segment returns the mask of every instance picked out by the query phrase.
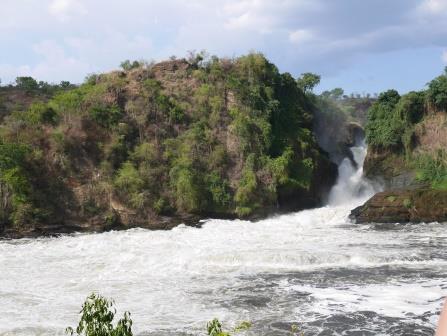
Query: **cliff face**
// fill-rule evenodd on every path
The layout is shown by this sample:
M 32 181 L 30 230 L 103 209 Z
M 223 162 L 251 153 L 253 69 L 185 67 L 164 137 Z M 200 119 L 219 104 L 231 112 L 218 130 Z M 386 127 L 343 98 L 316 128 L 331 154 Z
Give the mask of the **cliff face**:
M 217 59 L 174 60 L 152 65 L 141 65 L 133 69 L 90 76 L 82 86 L 57 90 L 50 96 L 16 110 L 4 109 L 0 132 L 0 197 L 0 232 L 8 236 L 31 235 L 78 230 L 99 230 L 137 226 L 153 228 L 168 228 L 179 222 L 195 221 L 203 216 L 252 218 L 283 209 L 289 210 L 316 206 L 335 181 L 337 169 L 317 144 L 312 128 L 315 106 L 297 86 L 290 74 L 280 74 L 276 67 L 259 54 L 252 54 L 235 60 Z M 14 88 L 0 88 L 5 92 Z
M 425 180 L 421 174 L 425 168 L 423 161 L 436 161 L 439 156 L 439 161 L 443 161 L 442 156 L 447 147 L 447 114 L 442 111 L 427 111 L 421 121 L 411 127 L 411 132 L 410 141 L 408 149 L 392 147 L 383 147 L 369 146 L 364 168 L 365 175 L 369 178 L 381 181 L 386 188 L 402 188 L 408 186 L 416 186 L 430 182 L 428 176 Z M 439 162 L 440 166 L 444 162 Z
M 445 210 L 447 206 L 445 202 L 447 194 L 447 116 L 446 112 L 447 102 L 447 73 L 431 81 L 427 90 L 422 92 L 412 92 L 401 97 L 396 91 L 390 90 L 380 95 L 378 100 L 370 109 L 368 115 L 369 119 L 366 126 L 368 145 L 368 153 L 364 166 L 365 177 L 381 182 L 386 191 L 375 196 L 364 205 L 354 210 L 350 216 L 358 222 L 370 221 L 375 222 L 439 221 L 446 221 Z

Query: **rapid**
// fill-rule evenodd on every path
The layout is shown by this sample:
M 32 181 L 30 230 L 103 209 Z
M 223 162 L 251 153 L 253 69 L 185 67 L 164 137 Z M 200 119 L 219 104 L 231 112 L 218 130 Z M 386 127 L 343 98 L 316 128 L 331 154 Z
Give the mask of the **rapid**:
M 125 309 L 131 311 L 135 335 L 203 335 L 207 321 L 217 317 L 229 328 L 241 321 L 251 321 L 253 326 L 248 335 L 290 335 L 291 325 L 296 324 L 305 335 L 432 335 L 443 297 L 447 292 L 447 232 L 442 224 L 432 223 L 381 225 L 376 224 L 356 225 L 347 220 L 350 210 L 359 205 L 375 192 L 374 187 L 361 177 L 366 148 L 362 142 L 352 149 L 357 166 L 346 159 L 339 165 L 339 179 L 324 207 L 285 215 L 280 215 L 256 222 L 237 220 L 204 220 L 200 228 L 181 225 L 170 231 L 150 231 L 141 229 L 97 234 L 76 234 L 53 238 L 10 240 L 0 241 L 0 335 L 63 335 L 65 327 L 75 325 L 82 302 L 93 291 L 115 299 L 119 317 Z

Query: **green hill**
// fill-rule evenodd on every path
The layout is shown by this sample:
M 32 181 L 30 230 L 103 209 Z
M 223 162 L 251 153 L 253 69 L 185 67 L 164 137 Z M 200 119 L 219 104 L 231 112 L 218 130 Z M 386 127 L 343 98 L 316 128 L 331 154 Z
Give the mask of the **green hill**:
M 198 216 L 233 217 L 257 217 L 277 210 L 303 208 L 317 205 L 336 177 L 336 167 L 318 146 L 312 128 L 316 105 L 298 86 L 297 82 L 289 73 L 282 73 L 261 54 L 250 54 L 233 60 L 214 57 L 204 60 L 200 55 L 194 58 L 172 60 L 155 64 L 123 63 L 123 70 L 88 77 L 82 85 L 74 86 L 67 83 L 57 86 L 30 83 L 0 88 L 1 124 L 0 129 L 0 229 L 4 235 L 27 235 L 78 230 L 101 230 L 113 227 L 138 226 L 160 228 Z

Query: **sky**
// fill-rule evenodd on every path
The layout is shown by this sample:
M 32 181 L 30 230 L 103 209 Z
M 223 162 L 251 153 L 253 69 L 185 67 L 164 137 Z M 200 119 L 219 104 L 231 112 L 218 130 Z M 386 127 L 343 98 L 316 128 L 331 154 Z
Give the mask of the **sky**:
M 122 60 L 162 60 L 174 55 L 182 58 L 189 51 L 207 50 L 211 54 L 226 57 L 233 57 L 253 51 L 263 52 L 282 72 L 289 72 L 296 77 L 305 72 L 314 72 L 323 76 L 318 91 L 341 87 L 348 93 L 377 93 L 392 88 L 404 92 L 423 89 L 427 82 L 442 72 L 447 63 L 447 0 L 182 0 L 0 0 L 0 78 L 3 84 L 13 82 L 16 76 L 31 76 L 37 79 L 57 83 L 64 79 L 78 84 L 89 74 L 117 69 Z

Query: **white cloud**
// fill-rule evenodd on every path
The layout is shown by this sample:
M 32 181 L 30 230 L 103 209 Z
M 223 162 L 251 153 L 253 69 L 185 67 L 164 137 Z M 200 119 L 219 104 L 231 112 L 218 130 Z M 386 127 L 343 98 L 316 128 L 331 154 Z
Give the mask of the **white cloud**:
M 184 55 L 187 50 L 202 49 L 224 56 L 232 56 L 252 50 L 262 51 L 283 69 L 297 73 L 309 70 L 319 72 L 323 75 L 336 72 L 351 64 L 366 54 L 387 52 L 407 48 L 442 47 L 447 46 L 447 0 L 275 0 L 223 0 L 219 2 L 207 0 L 131 0 L 121 1 L 99 0 L 2 0 L 2 13 L 4 17 L 0 22 L 0 48 L 3 52 L 0 78 L 10 78 L 11 68 L 37 72 L 37 69 L 48 69 L 56 81 L 66 78 L 70 80 L 80 79 L 81 74 L 73 75 L 77 71 L 103 71 L 117 66 L 124 59 L 158 59 L 168 57 L 172 54 Z M 50 64 L 56 64 L 57 71 L 52 71 Z
M 88 62 L 66 54 L 66 52 L 63 46 L 54 41 L 46 40 L 33 46 L 33 49 L 36 54 L 40 56 L 40 60 L 35 66 L 22 66 L 22 75 L 29 75 L 40 80 L 53 81 L 62 80 L 59 74 L 63 73 L 65 77 L 70 79 L 74 78 L 79 79 L 83 79 L 87 73 L 89 73 L 91 68 Z
M 58 20 L 63 21 L 67 20 L 74 15 L 86 14 L 86 9 L 80 1 L 76 0 L 53 0 L 49 5 L 48 9 L 51 15 L 55 16 Z
M 445 0 L 424 0 L 422 6 L 420 7 L 424 10 L 428 10 L 427 11 L 439 14 L 443 11 L 447 10 L 447 1 Z

